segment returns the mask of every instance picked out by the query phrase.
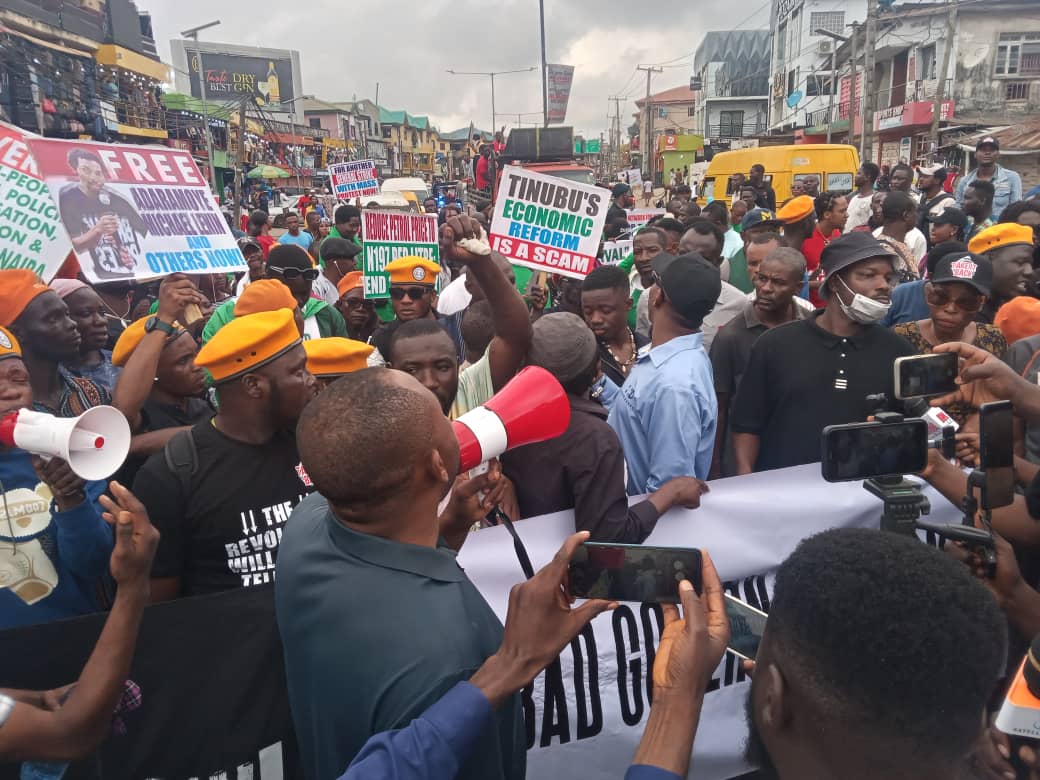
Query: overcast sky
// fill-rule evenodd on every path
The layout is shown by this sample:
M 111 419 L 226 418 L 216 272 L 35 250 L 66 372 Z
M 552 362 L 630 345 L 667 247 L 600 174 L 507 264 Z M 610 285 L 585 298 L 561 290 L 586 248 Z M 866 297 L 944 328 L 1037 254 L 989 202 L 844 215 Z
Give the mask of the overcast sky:
M 429 115 L 439 129 L 449 131 L 475 123 L 486 130 L 491 122 L 490 78 L 483 76 L 454 76 L 444 71 L 500 71 L 540 65 L 538 0 L 429 0 L 407 3 L 346 3 L 341 0 L 311 0 L 299 4 L 280 0 L 222 3 L 204 0 L 136 0 L 140 9 L 151 11 L 159 54 L 164 61 L 170 62 L 169 41 L 182 30 L 220 18 L 222 25 L 200 33 L 203 41 L 299 50 L 304 92 L 327 100 L 374 99 L 377 81 L 381 106 Z M 651 7 L 637 0 L 546 0 L 547 60 L 576 66 L 566 123 L 590 137 L 607 130 L 608 95 L 627 95 L 621 108 L 623 128 L 631 124 L 635 99 L 646 93 L 646 73 L 635 73 L 636 64 L 672 62 L 652 80 L 653 93 L 688 83 L 692 68 L 692 55 L 706 30 L 768 27 L 769 1 L 741 3 L 730 0 L 656 0 Z M 538 71 L 495 77 L 498 124 L 516 125 L 518 112 L 538 112 L 520 117 L 527 125 L 541 120 L 541 78 Z

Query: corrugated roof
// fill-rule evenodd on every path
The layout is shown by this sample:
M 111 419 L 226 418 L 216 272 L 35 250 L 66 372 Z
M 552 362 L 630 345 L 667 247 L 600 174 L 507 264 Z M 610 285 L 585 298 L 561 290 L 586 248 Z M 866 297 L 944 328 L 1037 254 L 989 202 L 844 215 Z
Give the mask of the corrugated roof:
M 445 141 L 464 141 L 470 138 L 471 135 L 469 127 L 465 127 L 446 133 L 441 133 L 440 138 Z M 472 132 L 481 134 L 483 140 L 488 141 L 492 140 L 494 134 L 475 128 Z
M 651 101 L 655 104 L 682 103 L 690 103 L 695 102 L 695 95 L 697 94 L 690 90 L 688 85 L 673 88 L 651 95 Z M 642 107 L 645 102 L 645 98 L 636 100 L 636 106 Z
M 391 124 L 402 125 L 406 124 L 411 127 L 418 129 L 427 129 L 431 127 L 427 116 L 415 116 L 408 114 L 405 110 L 396 111 L 392 111 L 379 106 L 380 117 L 379 120 L 380 124 Z
M 959 139 L 960 143 L 974 145 L 981 137 L 992 136 L 998 140 L 1002 152 L 1033 152 L 1040 151 L 1040 117 L 1033 117 L 1024 119 L 1016 125 L 980 131 L 969 136 Z

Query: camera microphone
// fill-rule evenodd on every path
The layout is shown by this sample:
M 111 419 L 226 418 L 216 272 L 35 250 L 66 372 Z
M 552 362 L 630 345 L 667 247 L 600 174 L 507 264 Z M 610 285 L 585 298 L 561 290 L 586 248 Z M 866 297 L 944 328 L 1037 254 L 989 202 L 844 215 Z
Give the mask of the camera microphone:
M 957 422 L 947 413 L 939 407 L 932 407 L 923 397 L 904 401 L 907 416 L 918 417 L 926 421 L 928 428 L 928 440 L 931 447 L 942 450 L 945 457 L 953 457 L 952 444 L 947 444 L 959 428 Z

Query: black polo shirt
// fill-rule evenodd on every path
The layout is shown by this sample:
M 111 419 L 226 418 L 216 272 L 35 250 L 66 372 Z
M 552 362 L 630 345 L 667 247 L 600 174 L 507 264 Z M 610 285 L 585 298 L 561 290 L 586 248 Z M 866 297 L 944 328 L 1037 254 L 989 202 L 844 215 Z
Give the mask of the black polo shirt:
M 732 401 L 748 363 L 752 348 L 760 336 L 770 328 L 760 321 L 753 299 L 747 300 L 742 311 L 720 329 L 713 340 L 710 351 L 716 394 L 727 394 Z M 801 320 L 806 317 L 806 311 L 792 301 L 793 321 Z
M 855 337 L 840 337 L 822 329 L 816 322 L 822 311 L 806 319 L 775 327 L 762 334 L 754 345 L 732 407 L 730 422 L 733 433 L 757 434 L 761 440 L 755 470 L 760 471 L 817 462 L 821 460 L 820 439 L 822 429 L 828 425 L 864 421 L 871 411 L 865 399 L 867 395 L 885 393 L 893 410 L 900 404 L 894 400 L 893 362 L 898 357 L 917 353 L 908 341 L 880 325 L 865 326 Z
M 335 520 L 321 494 L 313 494 L 298 505 L 284 529 L 278 563 L 275 593 L 278 624 L 283 643 L 290 702 L 306 777 L 312 780 L 329 780 L 342 774 L 372 734 L 406 727 L 459 681 L 467 680 L 499 647 L 503 633 L 502 623 L 461 569 L 452 550 L 409 545 L 350 530 Z M 518 693 L 509 699 L 488 722 L 471 755 L 456 776 L 461 780 L 523 780 L 526 766 L 526 735 Z

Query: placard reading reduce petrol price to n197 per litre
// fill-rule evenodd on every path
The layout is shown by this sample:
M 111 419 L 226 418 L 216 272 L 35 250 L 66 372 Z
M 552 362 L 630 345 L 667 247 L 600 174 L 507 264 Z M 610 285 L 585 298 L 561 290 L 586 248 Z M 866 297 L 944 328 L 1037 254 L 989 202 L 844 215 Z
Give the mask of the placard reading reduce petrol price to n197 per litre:
M 514 166 L 506 166 L 502 171 L 489 238 L 492 248 L 514 263 L 535 269 L 579 279 L 584 278 L 594 266 L 611 194 L 604 189 L 538 173 Z
M 391 211 L 364 210 L 362 214 L 363 258 L 363 289 L 365 298 L 389 298 L 389 277 L 385 270 L 387 263 L 402 257 L 413 256 L 423 257 L 439 263 L 439 246 L 436 214 L 409 214 Z

